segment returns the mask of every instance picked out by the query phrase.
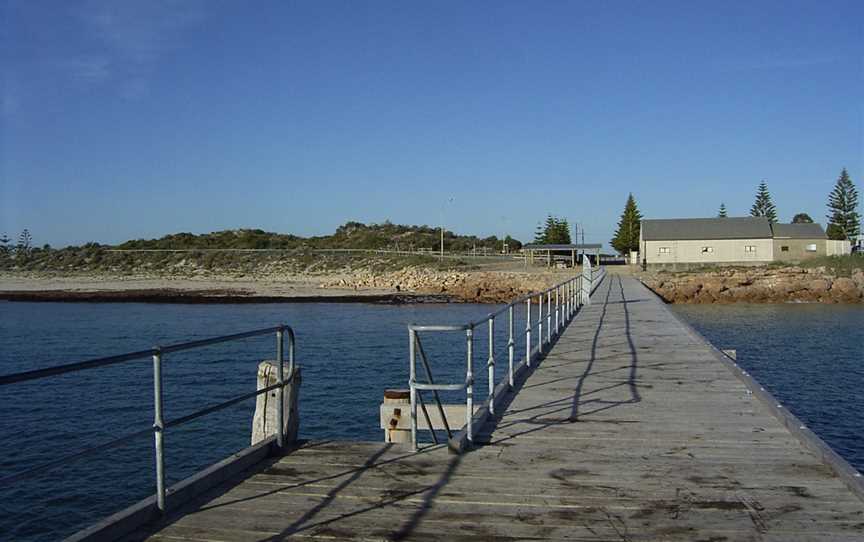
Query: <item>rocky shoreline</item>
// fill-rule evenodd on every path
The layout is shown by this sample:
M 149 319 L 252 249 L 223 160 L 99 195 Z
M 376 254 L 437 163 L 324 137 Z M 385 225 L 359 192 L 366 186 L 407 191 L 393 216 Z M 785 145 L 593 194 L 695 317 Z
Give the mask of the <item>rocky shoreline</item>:
M 106 291 L 72 291 L 60 290 L 20 291 L 0 291 L 0 301 L 25 302 L 67 302 L 112 303 L 122 302 L 135 303 L 217 304 L 286 303 L 363 303 L 386 304 L 445 303 L 454 301 L 446 296 L 440 296 L 417 294 L 370 294 L 311 296 L 277 296 L 259 295 L 247 291 L 235 290 L 213 290 L 146 289 L 140 290 Z
M 384 290 L 445 297 L 454 301 L 478 303 L 506 303 L 524 295 L 545 289 L 566 279 L 566 274 L 551 272 L 484 272 L 438 271 L 412 267 L 384 274 L 365 271 L 361 271 L 345 277 L 324 281 L 320 287 L 325 288 L 351 289 L 360 291 L 369 289 Z
M 559 272 L 446 271 L 417 267 L 407 267 L 393 272 L 360 270 L 312 276 L 307 274 L 252 279 L 228 277 L 213 277 L 197 279 L 169 276 L 155 277 L 149 276 L 135 277 L 92 274 L 62 277 L 36 274 L 0 274 L 0 300 L 15 301 L 89 302 L 204 303 L 351 302 L 395 304 L 414 303 L 505 303 L 523 295 L 542 290 L 563 280 L 573 273 Z
M 531 271 L 438 270 L 421 267 L 407 267 L 399 270 L 386 272 L 364 269 L 317 275 L 301 274 L 286 274 L 264 278 L 242 278 L 219 276 L 197 279 L 185 277 L 139 277 L 96 275 L 61 277 L 53 276 L 0 274 L 0 301 L 200 303 L 356 302 L 393 304 L 416 303 L 506 303 L 524 295 L 545 289 L 572 276 L 573 270 L 552 271 L 535 269 Z M 636 276 L 648 287 L 669 303 L 864 303 L 864 271 L 855 268 L 844 277 L 824 267 L 808 268 L 790 267 L 730 268 L 709 271 L 674 273 L 668 272 L 640 273 Z M 622 269 L 609 268 L 613 272 L 626 272 Z
M 848 277 L 838 276 L 825 267 L 807 268 L 791 266 L 774 268 L 732 268 L 706 272 L 667 273 L 641 273 L 639 277 L 645 285 L 669 303 L 788 303 L 792 302 L 825 303 L 864 303 L 864 271 L 855 268 Z

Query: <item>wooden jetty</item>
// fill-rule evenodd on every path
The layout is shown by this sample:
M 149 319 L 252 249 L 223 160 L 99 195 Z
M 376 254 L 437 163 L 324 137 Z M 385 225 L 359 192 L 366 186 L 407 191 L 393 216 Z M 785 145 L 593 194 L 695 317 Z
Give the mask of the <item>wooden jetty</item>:
M 475 450 L 462 455 L 449 454 L 444 444 L 412 452 L 409 445 L 349 442 L 307 442 L 283 457 L 269 460 L 233 476 L 148 529 L 135 532 L 129 540 L 188 540 L 211 541 L 309 539 L 408 540 L 672 540 L 735 541 L 864 540 L 864 507 L 856 474 L 804 429 L 789 430 L 790 419 L 751 381 L 645 288 L 632 278 L 609 274 L 595 294 L 594 301 L 572 321 L 540 363 L 516 387 L 503 413 L 475 437 Z

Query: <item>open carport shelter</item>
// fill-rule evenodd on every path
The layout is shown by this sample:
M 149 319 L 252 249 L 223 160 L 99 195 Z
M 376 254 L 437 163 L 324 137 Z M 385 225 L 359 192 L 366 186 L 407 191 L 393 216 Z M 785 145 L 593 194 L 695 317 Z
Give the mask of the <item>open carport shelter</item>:
M 560 260 L 560 256 L 570 256 L 570 265 L 575 267 L 578 261 L 580 261 L 579 256 L 594 255 L 594 262 L 599 262 L 601 244 L 529 244 L 522 247 L 522 251 L 526 253 L 526 264 L 534 264 L 537 257 L 545 259 L 548 266 L 552 265 L 553 259 Z

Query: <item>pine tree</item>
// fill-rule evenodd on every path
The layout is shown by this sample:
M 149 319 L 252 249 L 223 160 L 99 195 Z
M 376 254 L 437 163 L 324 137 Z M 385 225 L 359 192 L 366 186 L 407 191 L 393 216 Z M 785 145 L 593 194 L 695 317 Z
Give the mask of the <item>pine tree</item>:
M 3 233 L 0 237 L 0 255 L 6 255 L 10 253 L 10 248 L 8 244 L 11 240 L 7 235 L 8 234 Z
M 827 231 L 829 238 L 838 240 L 851 239 L 860 234 L 860 227 L 861 215 L 857 212 L 858 198 L 857 190 L 848 174 L 847 170 L 843 168 L 833 190 L 829 196 L 828 204 L 829 212 L 827 216 L 829 222 Z
M 538 223 L 535 232 L 534 243 L 541 244 L 571 244 L 570 229 L 567 219 L 560 219 L 550 214 L 548 214 L 544 224 Z
M 544 226 L 544 243 L 551 244 L 555 242 L 555 238 L 556 220 L 551 214 L 548 214 Z
M 19 237 L 18 243 L 16 247 L 16 254 L 25 255 L 29 253 L 31 248 L 32 242 L 32 237 L 28 229 L 25 228 L 21 233 Z
M 625 207 L 618 224 L 618 227 L 611 242 L 612 247 L 620 253 L 625 255 L 632 251 L 639 250 L 639 245 L 641 221 L 642 216 L 637 207 L 634 197 L 631 192 L 628 197 Z
M 751 216 L 756 217 L 765 217 L 772 223 L 777 223 L 777 214 L 775 205 L 774 205 L 767 187 L 767 183 L 763 180 L 759 186 L 754 204 L 751 208 Z
M 810 216 L 806 213 L 797 213 L 793 218 L 791 223 L 795 224 L 806 223 L 812 223 L 814 222 Z
M 571 239 L 569 229 L 569 225 L 566 219 L 556 219 L 554 221 L 554 227 L 550 236 L 551 238 L 550 243 L 555 244 L 571 244 Z
M 535 230 L 534 243 L 537 244 L 545 244 L 545 231 L 543 227 L 539 221 Z
M 828 239 L 835 240 L 844 240 L 846 239 L 844 231 L 836 224 L 828 224 L 826 230 L 826 234 Z
M 726 203 L 721 202 L 717 217 L 720 218 L 726 218 L 728 217 L 727 210 L 725 204 Z

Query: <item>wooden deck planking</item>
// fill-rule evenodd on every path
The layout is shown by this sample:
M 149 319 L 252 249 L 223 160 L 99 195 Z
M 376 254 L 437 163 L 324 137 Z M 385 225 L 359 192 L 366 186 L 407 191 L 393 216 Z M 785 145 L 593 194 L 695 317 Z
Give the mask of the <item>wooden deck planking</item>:
M 432 447 L 413 454 L 397 444 L 316 442 L 238 476 L 196 500 L 157 528 L 136 533 L 131 539 L 216 541 L 304 539 L 523 540 L 864 540 L 864 503 L 814 454 L 804 447 L 712 353 L 710 347 L 692 334 L 649 292 L 635 280 L 609 275 L 593 300 L 567 329 L 494 425 L 476 437 L 484 445 L 464 456 L 449 455 L 444 447 Z

